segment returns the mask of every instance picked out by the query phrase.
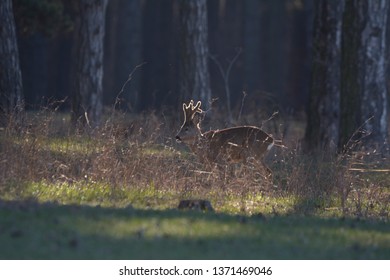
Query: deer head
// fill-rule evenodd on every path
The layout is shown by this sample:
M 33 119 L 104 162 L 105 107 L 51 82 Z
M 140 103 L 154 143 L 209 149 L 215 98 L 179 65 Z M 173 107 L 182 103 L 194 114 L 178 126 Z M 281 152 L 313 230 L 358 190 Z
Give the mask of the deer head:
M 192 99 L 188 105 L 187 106 L 184 102 L 183 104 L 184 120 L 183 124 L 180 129 L 176 136 L 176 140 L 179 142 L 190 142 L 195 140 L 200 136 L 202 135 L 200 131 L 200 121 L 198 117 L 196 115 L 197 113 L 201 113 L 203 112 L 201 108 L 200 109 L 201 103 L 201 101 L 198 101 L 194 107 L 194 102 Z

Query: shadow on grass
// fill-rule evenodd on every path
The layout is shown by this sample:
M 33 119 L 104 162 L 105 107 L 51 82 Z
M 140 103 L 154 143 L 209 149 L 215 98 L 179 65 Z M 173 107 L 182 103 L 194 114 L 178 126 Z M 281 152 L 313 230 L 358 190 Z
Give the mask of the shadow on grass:
M 166 210 L 162 211 L 127 208 L 106 208 L 86 206 L 64 205 L 53 203 L 40 204 L 35 202 L 0 201 L 0 259 L 390 259 L 390 225 L 384 222 L 343 219 L 325 219 L 314 217 L 283 216 L 269 217 L 261 215 L 253 216 L 232 216 L 220 213 L 205 213 L 190 211 Z

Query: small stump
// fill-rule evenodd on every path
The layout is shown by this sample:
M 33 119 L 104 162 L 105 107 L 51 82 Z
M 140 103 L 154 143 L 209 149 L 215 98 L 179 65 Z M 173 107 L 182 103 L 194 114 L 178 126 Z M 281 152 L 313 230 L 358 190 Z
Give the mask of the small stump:
M 214 210 L 210 202 L 211 201 L 206 200 L 196 199 L 192 199 L 188 200 L 182 200 L 179 202 L 178 209 L 181 210 L 187 209 L 192 210 L 205 211 L 214 212 Z

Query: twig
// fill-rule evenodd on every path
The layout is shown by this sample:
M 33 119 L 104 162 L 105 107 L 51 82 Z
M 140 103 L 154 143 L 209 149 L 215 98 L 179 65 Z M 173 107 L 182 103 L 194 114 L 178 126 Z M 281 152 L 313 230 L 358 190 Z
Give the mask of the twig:
M 270 121 L 276 116 L 279 114 L 279 111 L 277 111 L 273 112 L 273 114 L 266 120 L 262 121 L 262 123 L 261 127 L 263 127 L 264 124 Z
M 247 94 L 244 90 L 243 92 L 243 96 L 241 101 L 241 105 L 238 117 L 239 122 L 241 120 L 242 112 L 244 106 L 244 102 L 247 95 Z
M 367 172 L 383 172 L 387 173 L 390 172 L 390 169 L 372 169 L 356 168 L 350 168 L 347 170 L 352 171 L 356 171 L 364 173 Z
M 136 66 L 135 67 L 130 73 L 127 80 L 126 80 L 121 89 L 117 95 L 115 101 L 113 109 L 115 110 L 116 106 L 119 102 L 120 100 L 119 98 L 122 93 L 123 93 L 126 86 L 132 79 L 133 77 L 133 75 L 137 70 L 139 68 L 146 64 L 148 62 L 144 62 Z
M 227 106 L 229 121 L 232 122 L 231 104 L 229 82 L 230 70 L 231 72 L 232 67 L 238 58 L 242 51 L 241 47 L 237 52 L 236 54 L 230 62 L 225 72 L 221 64 L 215 56 L 211 55 L 210 56 L 210 57 L 216 64 L 220 72 L 224 82 L 225 91 L 227 100 Z
M 345 145 L 344 144 L 343 150 L 343 154 L 346 154 L 348 149 L 349 144 L 351 147 L 349 148 L 352 149 L 352 144 L 350 145 L 353 141 L 353 139 L 358 133 L 363 131 L 362 128 L 370 121 L 375 117 L 373 116 L 372 116 L 369 118 L 360 125 L 354 132 Z M 367 134 L 360 137 L 359 141 L 364 138 L 369 136 L 372 133 L 367 133 Z M 356 139 L 356 143 L 358 142 Z

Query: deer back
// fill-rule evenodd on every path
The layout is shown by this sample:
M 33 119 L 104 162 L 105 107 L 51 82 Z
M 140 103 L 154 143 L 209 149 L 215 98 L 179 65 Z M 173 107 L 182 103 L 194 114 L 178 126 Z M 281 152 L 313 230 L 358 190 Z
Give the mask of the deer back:
M 273 146 L 274 141 L 272 137 L 257 127 L 249 126 L 241 126 L 239 127 L 235 127 L 219 130 L 214 130 L 204 133 L 201 140 L 202 144 L 197 146 L 198 150 L 197 153 L 205 153 L 205 158 L 213 162 L 221 161 L 244 162 L 249 158 L 254 158 L 258 160 L 261 160 L 269 149 Z

